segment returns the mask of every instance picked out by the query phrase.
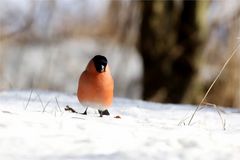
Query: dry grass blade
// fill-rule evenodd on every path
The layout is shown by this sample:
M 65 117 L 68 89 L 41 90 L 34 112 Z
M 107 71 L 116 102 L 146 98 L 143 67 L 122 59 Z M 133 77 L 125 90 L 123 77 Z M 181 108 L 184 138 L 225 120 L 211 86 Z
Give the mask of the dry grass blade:
M 226 121 L 222 116 L 219 109 L 216 105 L 212 106 L 216 109 L 221 120 L 223 128 L 223 130 L 226 130 Z
M 188 118 L 185 118 L 181 120 L 178 124 L 178 126 L 184 125 L 185 126 L 186 125 L 185 122 Z
M 218 73 L 216 77 L 208 89 L 200 103 L 196 108 L 193 113 L 188 123 L 188 125 L 190 125 L 194 117 L 201 106 L 205 100 L 209 93 L 212 88 L 216 82 L 219 78 L 223 71 L 226 67 L 229 62 L 232 58 L 237 52 L 240 46 L 240 44 L 238 44 L 232 52 L 230 56 L 224 64 L 219 73 Z
M 41 98 L 39 94 L 36 92 L 38 98 L 42 106 L 43 110 L 44 110 L 45 107 L 44 106 Z
M 45 105 L 42 112 L 45 112 L 46 109 L 49 104 L 50 104 L 51 100 L 49 100 Z
M 30 102 L 33 91 L 33 89 L 32 89 L 29 96 L 26 106 L 25 105 L 25 110 L 26 110 Z
M 202 103 L 206 106 L 213 107 L 217 112 L 221 120 L 223 128 L 223 130 L 226 130 L 226 120 L 223 118 L 221 113 L 223 113 L 225 112 L 221 110 L 217 105 L 210 103 Z
M 181 125 L 185 126 L 187 124 L 185 122 L 188 118 L 189 120 L 189 117 L 187 113 L 184 117 L 186 117 L 182 119 L 178 124 L 178 126 L 183 126 Z
M 62 111 L 59 104 L 57 97 L 55 97 L 55 98 L 59 111 L 62 112 Z

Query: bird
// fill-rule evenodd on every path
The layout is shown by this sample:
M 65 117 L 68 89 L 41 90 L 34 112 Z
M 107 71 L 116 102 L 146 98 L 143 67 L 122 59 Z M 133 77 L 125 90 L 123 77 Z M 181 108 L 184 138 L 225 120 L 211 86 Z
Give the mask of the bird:
M 79 101 L 82 105 L 86 107 L 86 110 L 81 114 L 87 115 L 88 106 L 89 107 L 97 109 L 101 117 L 104 115 L 110 115 L 109 111 L 107 109 L 112 106 L 114 87 L 114 81 L 111 74 L 109 64 L 108 66 L 108 61 L 106 57 L 101 55 L 95 55 L 89 62 L 86 68 L 82 73 L 80 76 L 78 84 L 77 96 Z

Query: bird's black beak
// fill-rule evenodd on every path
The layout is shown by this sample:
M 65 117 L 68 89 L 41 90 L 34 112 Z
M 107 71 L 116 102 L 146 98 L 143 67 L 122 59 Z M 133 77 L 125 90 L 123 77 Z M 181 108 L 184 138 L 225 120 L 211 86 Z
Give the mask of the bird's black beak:
M 100 73 L 105 72 L 106 68 L 107 67 L 103 64 L 99 64 L 101 65 L 97 65 L 96 69 L 98 73 L 99 72 Z

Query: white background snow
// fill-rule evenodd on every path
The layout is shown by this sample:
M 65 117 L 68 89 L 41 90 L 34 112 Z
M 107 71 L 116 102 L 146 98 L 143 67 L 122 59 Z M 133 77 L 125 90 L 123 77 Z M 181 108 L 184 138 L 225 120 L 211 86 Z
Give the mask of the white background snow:
M 148 159 L 177 160 L 207 159 L 224 160 L 239 160 L 240 156 L 240 117 L 239 110 L 233 109 L 224 109 L 225 113 L 222 115 L 226 121 L 226 130 L 223 130 L 221 120 L 215 110 L 210 108 L 199 111 L 193 121 L 192 126 L 184 125 L 178 125 L 181 121 L 190 116 L 195 108 L 195 106 L 152 103 L 138 100 L 134 100 L 115 98 L 113 106 L 110 110 L 111 116 L 106 116 L 100 118 L 97 111 L 90 109 L 87 116 L 64 111 L 65 106 L 68 105 L 80 112 L 84 112 L 84 108 L 79 103 L 75 95 L 71 95 L 60 93 L 34 90 L 28 103 L 31 91 L 8 91 L 0 93 L 0 160 L 24 160 L 33 159 L 56 160 L 79 159 L 83 160 L 102 159 L 140 159 L 144 160 Z M 118 115 L 122 118 L 120 119 L 113 118 Z M 57 104 L 56 99 L 58 100 L 59 108 Z

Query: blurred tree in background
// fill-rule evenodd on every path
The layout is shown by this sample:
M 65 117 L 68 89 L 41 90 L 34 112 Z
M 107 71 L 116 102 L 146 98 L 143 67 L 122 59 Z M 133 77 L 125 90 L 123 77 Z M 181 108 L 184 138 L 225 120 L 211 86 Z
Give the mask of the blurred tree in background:
M 83 1 L 75 0 L 47 0 L 43 1 L 33 0 L 0 0 L 0 90 L 13 89 L 23 89 L 36 88 L 75 93 L 79 76 L 84 69 L 89 59 L 96 54 L 104 54 L 109 60 L 115 82 L 115 96 L 134 98 L 141 98 L 152 101 L 176 103 L 198 103 L 212 82 L 233 49 L 239 42 L 239 29 L 240 3 L 236 0 L 225 1 L 221 0 L 188 1 L 183 0 L 143 1 L 126 0 L 122 1 L 110 0 L 87 0 Z M 239 53 L 231 61 L 215 85 L 207 98 L 207 102 L 227 106 L 240 106 Z
M 183 1 L 179 2 L 175 1 L 142 1 L 142 21 L 140 29 L 139 44 L 139 50 L 143 58 L 144 65 L 143 94 L 143 99 L 165 102 L 181 103 L 193 79 L 197 72 L 196 61 L 199 45 L 200 47 L 199 29 L 199 25 L 197 22 L 197 8 L 199 3 L 195 1 Z M 191 99 L 187 100 L 191 102 Z

